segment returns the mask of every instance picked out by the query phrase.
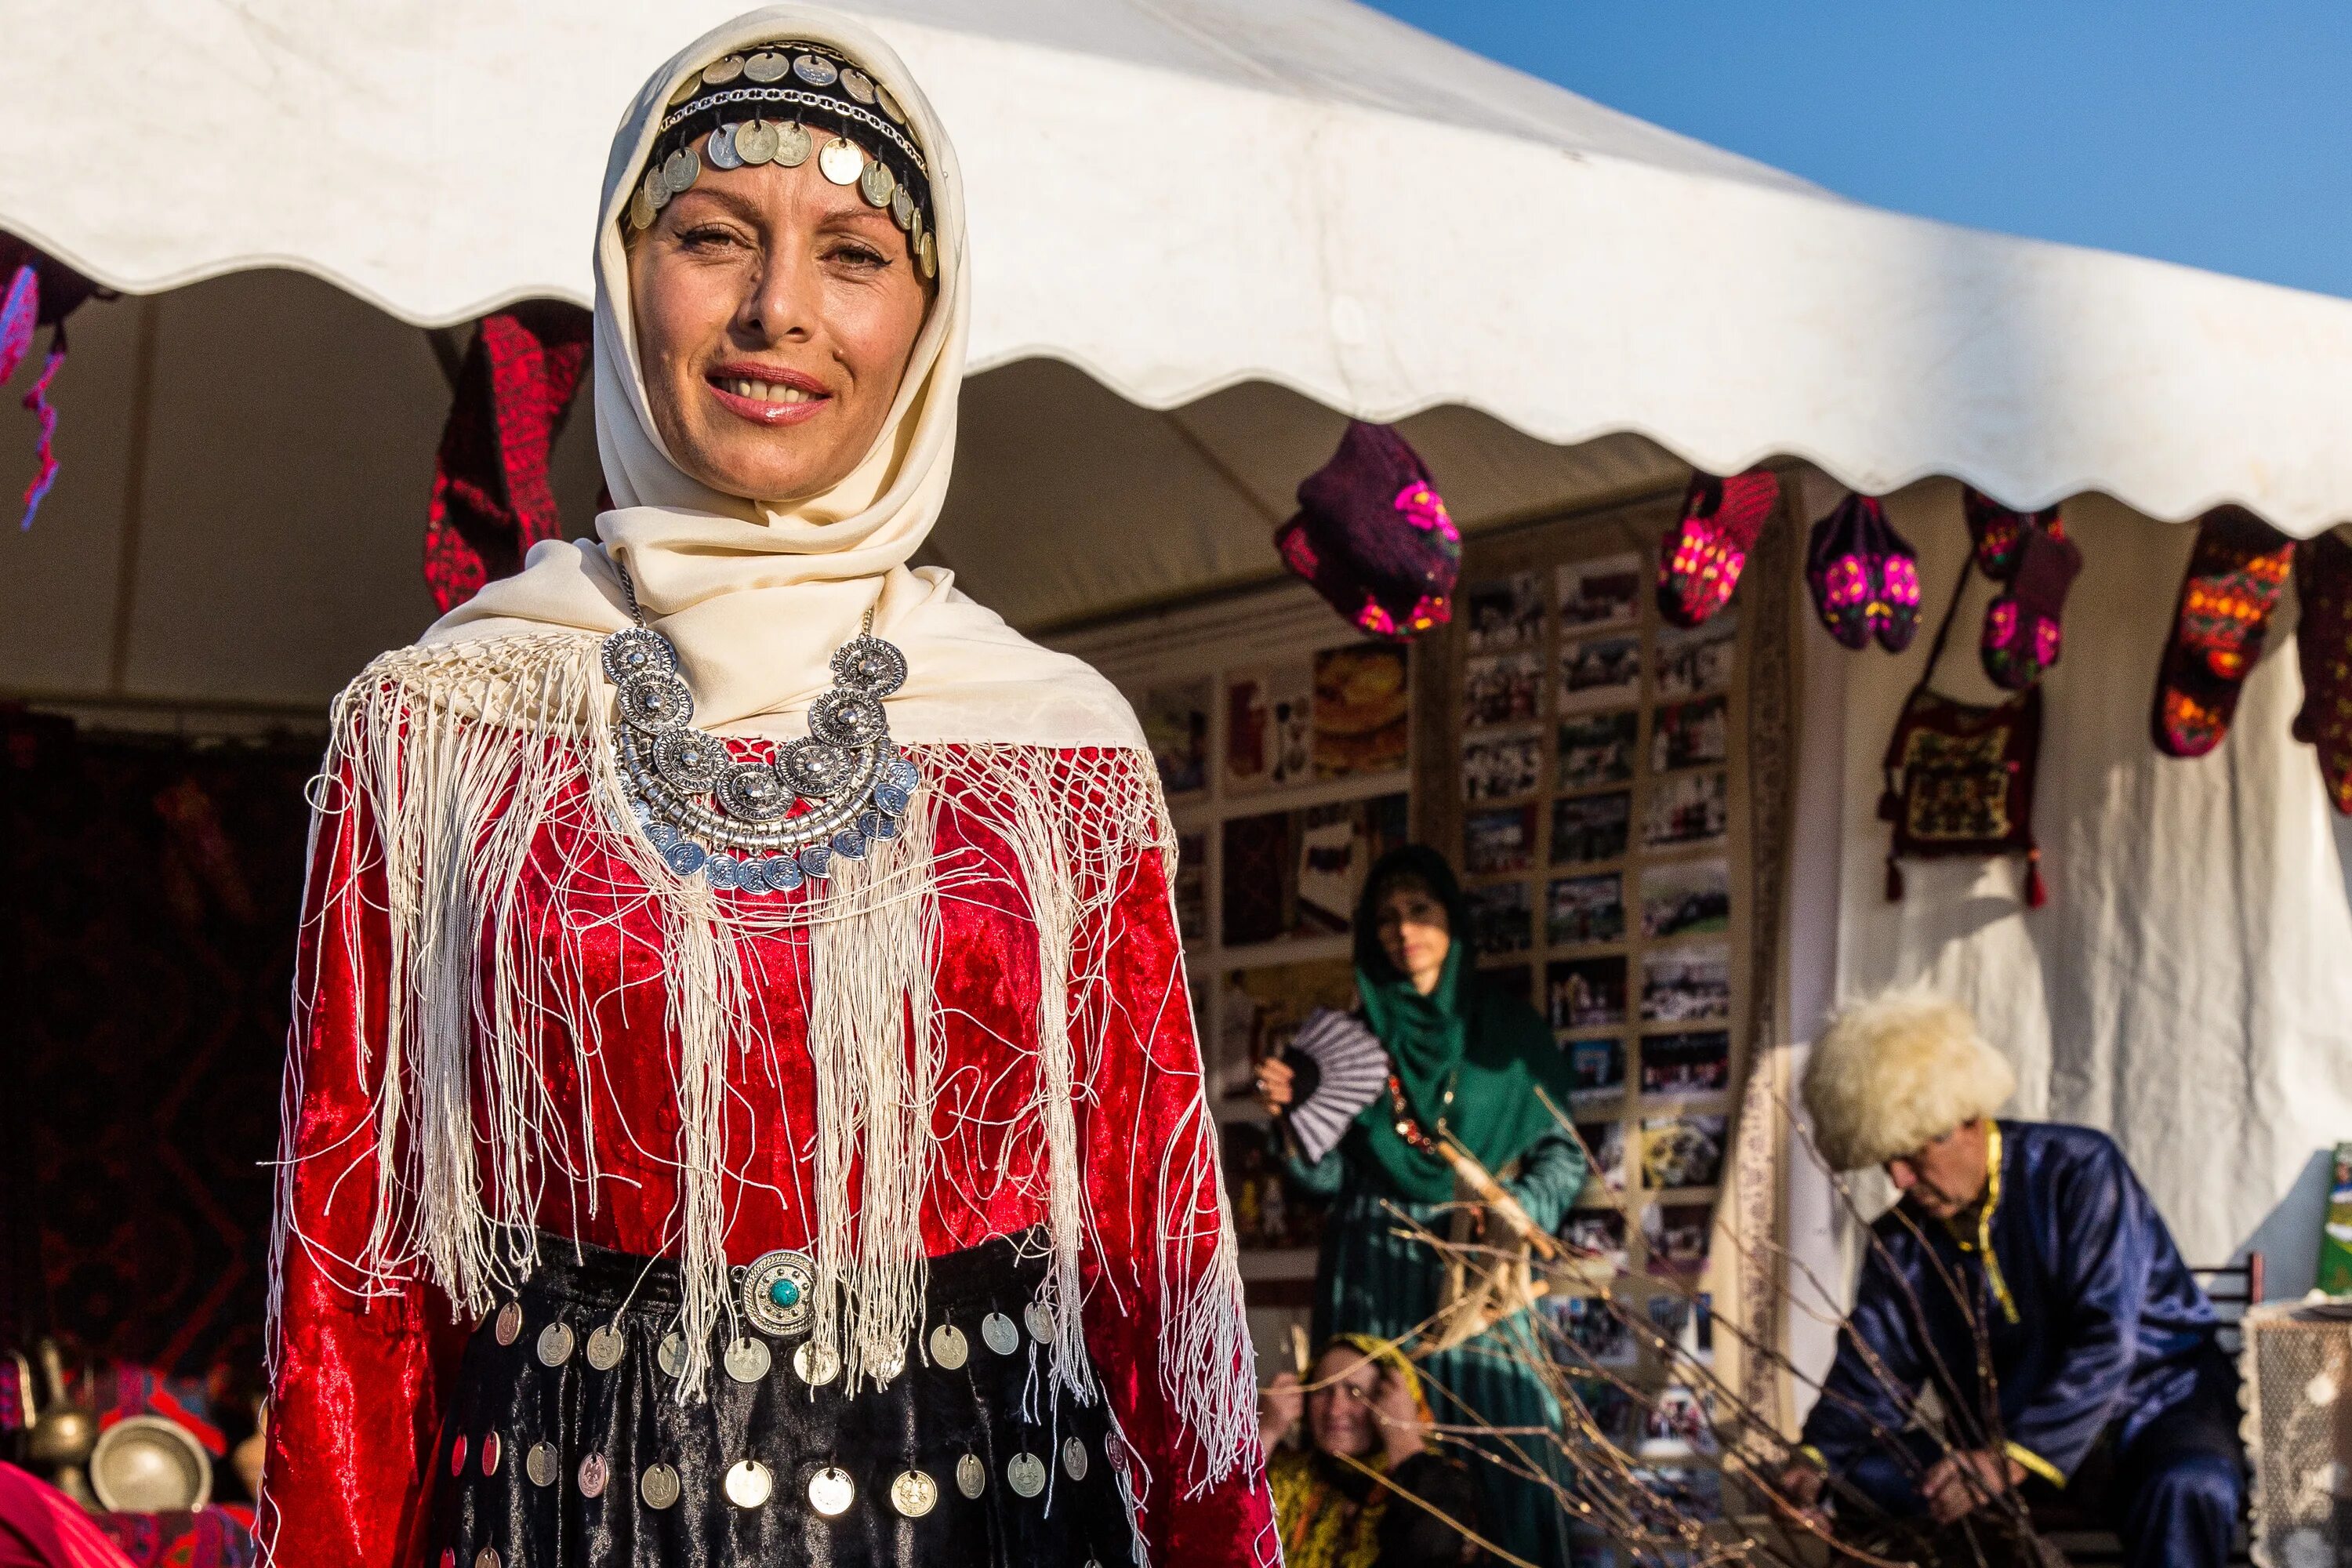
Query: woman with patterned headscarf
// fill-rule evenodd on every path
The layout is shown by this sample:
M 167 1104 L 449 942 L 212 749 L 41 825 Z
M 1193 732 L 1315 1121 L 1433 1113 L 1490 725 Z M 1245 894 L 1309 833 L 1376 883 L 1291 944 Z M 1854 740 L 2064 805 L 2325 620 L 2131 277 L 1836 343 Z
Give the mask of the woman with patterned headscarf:
M 1169 891 L 1174 844 L 1148 747 L 1125 701 L 1082 663 L 1033 646 L 912 557 L 937 520 L 950 480 L 971 298 L 961 185 L 946 131 L 899 59 L 873 32 L 827 12 L 756 11 L 709 32 L 647 79 L 614 139 L 595 237 L 594 413 L 611 507 L 588 542 L 551 542 L 344 691 L 320 783 L 287 1095 L 271 1343 L 274 1395 L 261 1532 L 278 1562 L 307 1568 L 657 1568 L 669 1564 L 1272 1564 L 1277 1556 L 1254 1417 L 1255 1380 Z
M 1343 1335 L 1330 1342 L 1309 1369 L 1306 1384 L 1286 1371 L 1267 1388 L 1262 1418 L 1267 1468 L 1286 1568 L 1456 1568 L 1474 1560 L 1479 1549 L 1476 1487 L 1465 1467 L 1433 1448 L 1427 1438 L 1432 1416 L 1420 1379 L 1409 1360 L 1394 1346 L 1366 1335 Z M 1303 1421 L 1307 1441 L 1296 1449 L 1279 1447 L 1286 1435 Z

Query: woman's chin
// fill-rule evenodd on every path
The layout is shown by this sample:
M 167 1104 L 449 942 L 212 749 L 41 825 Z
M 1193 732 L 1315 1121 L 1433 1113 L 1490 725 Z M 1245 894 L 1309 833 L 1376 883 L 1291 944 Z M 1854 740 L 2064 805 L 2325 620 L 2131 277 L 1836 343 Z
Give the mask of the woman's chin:
M 801 460 L 779 461 L 781 456 L 796 459 L 805 456 L 804 443 L 777 432 L 765 433 L 750 452 L 742 449 L 744 443 L 730 441 L 715 442 L 679 465 L 701 483 L 720 493 L 782 506 L 825 492 L 842 477 L 831 472 L 830 463 L 822 468 Z

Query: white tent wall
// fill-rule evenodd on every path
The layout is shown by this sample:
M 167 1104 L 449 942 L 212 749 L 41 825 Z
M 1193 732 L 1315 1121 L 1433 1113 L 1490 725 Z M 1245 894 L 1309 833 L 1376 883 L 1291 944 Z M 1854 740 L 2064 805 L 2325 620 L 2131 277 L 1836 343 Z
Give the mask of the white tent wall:
M 2216 1264 L 2254 1244 L 2265 1249 L 2273 1295 L 2306 1289 L 2315 1264 L 2326 1149 L 2352 1132 L 2352 918 L 2336 832 L 2311 751 L 2288 734 L 2301 695 L 2289 605 L 2283 608 L 2225 742 L 2202 760 L 2166 758 L 2151 743 L 2149 713 L 2156 671 L 2193 537 L 2094 495 L 2068 502 L 2063 518 L 2085 561 L 2066 606 L 2064 656 L 2044 682 L 2045 717 L 2033 817 L 2052 898 L 2043 910 L 2025 910 L 2020 861 L 1906 860 L 1906 897 L 1891 903 L 1884 893 L 1890 826 L 1877 816 L 1883 752 L 1969 549 L 1958 484 L 1935 480 L 1890 497 L 1889 519 L 1919 551 L 1926 605 L 1919 638 L 1903 657 L 1837 650 L 1815 624 L 1807 677 L 1829 686 L 1837 725 L 1805 741 L 1843 759 L 1834 993 L 1843 998 L 1923 977 L 1967 1001 L 2021 1077 L 2015 1114 L 2086 1123 L 2114 1133 L 2135 1163 L 2192 1263 Z M 1975 650 L 1989 586 L 1974 576 L 1935 683 L 1963 700 L 1993 700 Z M 1798 1016 L 1791 1026 L 1807 1036 L 1817 1019 Z

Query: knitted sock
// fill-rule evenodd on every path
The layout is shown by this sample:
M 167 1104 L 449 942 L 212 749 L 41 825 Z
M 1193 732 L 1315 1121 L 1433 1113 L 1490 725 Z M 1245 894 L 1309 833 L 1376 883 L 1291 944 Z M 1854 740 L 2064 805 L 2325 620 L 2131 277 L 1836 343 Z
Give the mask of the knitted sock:
M 1964 512 L 1972 541 L 1976 564 L 1990 580 L 2007 583 L 2017 567 L 2028 532 L 2039 530 L 2062 539 L 2065 536 L 2056 505 L 2029 514 L 2005 508 L 1971 488 L 1963 488 Z
M 2204 517 L 2184 580 L 2159 673 L 2152 722 L 2157 747 L 2174 757 L 2196 757 L 2210 752 L 2225 735 L 2245 676 L 2258 659 L 2293 559 L 2294 542 L 2241 508 L 2225 505 Z
M 1691 628 L 1702 623 L 1720 610 L 1735 590 L 1748 552 L 1777 502 L 1780 479 L 1769 470 L 1758 470 L 1727 479 L 1698 473 L 1692 479 L 1677 526 L 1663 538 L 1657 580 L 1657 598 L 1662 616 L 1672 625 Z
M 1874 595 L 1872 563 L 1865 556 L 1861 524 L 1864 497 L 1850 496 L 1832 511 L 1813 525 L 1809 538 L 1806 575 L 1817 613 L 1831 636 L 1842 645 L 1858 651 L 1867 646 L 1871 634 L 1871 605 Z
M 2338 815 L 2352 816 L 2352 545 L 2330 531 L 2295 546 L 2294 577 L 2301 611 L 2296 634 L 2298 660 L 2306 695 L 2291 730 L 2296 739 L 2315 745 L 2328 798 Z
M 1864 529 L 1874 591 L 1870 608 L 1874 634 L 1885 650 L 1898 654 L 1909 647 L 1917 629 L 1921 595 L 1915 550 L 1887 522 L 1882 503 L 1875 498 L 1866 499 Z
M 2079 547 L 2055 531 L 2030 526 L 2022 531 L 2009 590 L 1995 597 L 1988 608 L 1980 647 L 1983 668 L 1994 683 L 2009 690 L 2022 690 L 2032 685 L 2061 657 L 2061 617 L 2064 598 L 2083 563 Z

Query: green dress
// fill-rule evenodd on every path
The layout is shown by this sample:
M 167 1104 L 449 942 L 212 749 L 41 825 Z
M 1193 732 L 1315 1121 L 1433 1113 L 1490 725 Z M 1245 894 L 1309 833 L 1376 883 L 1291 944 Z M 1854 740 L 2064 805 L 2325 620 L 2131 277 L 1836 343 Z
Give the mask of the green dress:
M 1359 993 L 1422 1128 L 1444 1127 L 1503 1182 L 1538 1226 L 1555 1231 L 1578 1196 L 1588 1173 L 1580 1150 L 1531 1091 L 1539 1086 L 1565 1110 L 1568 1072 L 1548 1027 L 1526 999 L 1486 987 L 1457 939 L 1435 992 L 1421 997 L 1378 949 L 1371 906 L 1389 878 L 1401 870 L 1425 880 L 1449 909 L 1454 933 L 1469 931 L 1465 903 L 1443 858 L 1417 847 L 1396 851 L 1373 868 L 1355 927 Z M 1445 1265 L 1433 1247 L 1394 1232 L 1406 1227 L 1400 1215 L 1440 1235 L 1449 1226 L 1452 1169 L 1400 1137 L 1386 1094 L 1358 1116 L 1338 1145 L 1313 1165 L 1293 1156 L 1287 1173 L 1303 1190 L 1332 1200 L 1317 1271 L 1312 1331 L 1316 1344 L 1351 1331 L 1402 1340 L 1437 1310 Z M 1560 1429 L 1564 1413 L 1527 1363 L 1548 1354 L 1531 1314 L 1522 1312 L 1455 1348 L 1417 1359 L 1439 1424 Z M 1491 1462 L 1476 1461 L 1484 1535 L 1522 1558 L 1552 1568 L 1569 1563 L 1568 1521 L 1556 1494 Z M 1506 1463 L 1539 1463 L 1565 1480 L 1567 1472 L 1546 1438 L 1479 1437 L 1482 1447 L 1514 1447 Z
M 1318 1267 L 1311 1335 L 1318 1346 L 1338 1333 L 1362 1332 L 1396 1340 L 1423 1322 L 1438 1308 L 1444 1267 L 1433 1248 L 1392 1233 L 1402 1226 L 1399 1213 L 1442 1234 L 1448 1221 L 1440 1205 L 1400 1199 L 1385 1192 L 1377 1168 L 1350 1156 L 1348 1139 L 1312 1166 L 1295 1159 L 1288 1163 L 1292 1178 L 1306 1191 L 1333 1199 Z M 1560 1426 L 1564 1415 L 1543 1384 L 1524 1367 L 1525 1358 L 1546 1354 L 1538 1328 L 1524 1312 L 1464 1344 L 1417 1362 L 1441 1425 L 1477 1420 L 1492 1426 Z M 1549 1567 L 1569 1562 L 1565 1518 L 1555 1495 L 1490 1463 L 1475 1460 L 1485 1534 L 1518 1555 Z M 1586 1163 L 1575 1143 L 1554 1133 L 1528 1152 L 1519 1178 L 1504 1184 L 1538 1225 L 1555 1230 L 1582 1187 Z M 1520 1454 L 1542 1459 L 1565 1479 L 1564 1468 L 1541 1443 L 1517 1437 Z

